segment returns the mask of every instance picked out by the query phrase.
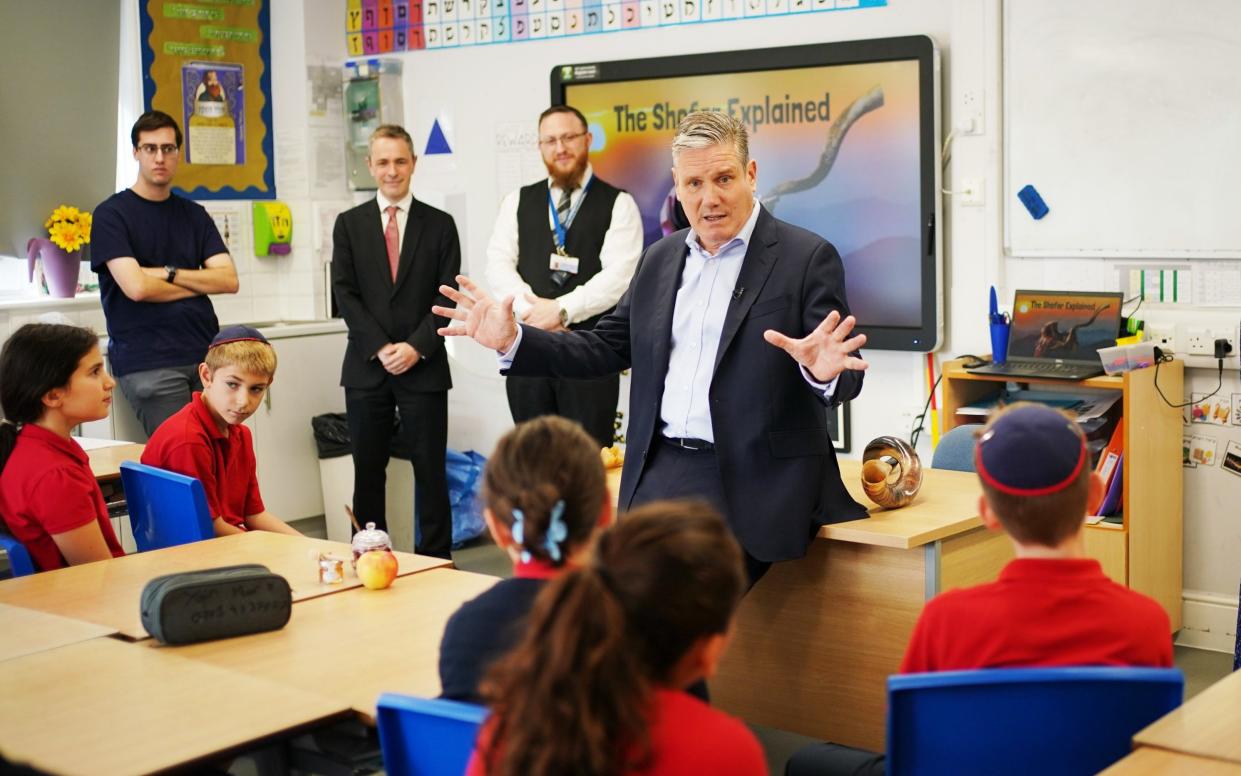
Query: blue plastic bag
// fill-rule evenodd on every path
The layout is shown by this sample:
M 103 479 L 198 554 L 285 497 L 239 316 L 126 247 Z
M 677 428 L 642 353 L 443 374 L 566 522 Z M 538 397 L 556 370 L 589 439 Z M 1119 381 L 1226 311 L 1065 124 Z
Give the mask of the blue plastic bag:
M 479 492 L 481 488 L 483 469 L 487 459 L 473 450 L 462 452 L 447 449 L 446 470 L 450 504 L 452 511 L 452 546 L 457 549 L 466 542 L 483 534 L 485 530 L 485 523 L 482 514 L 483 505 Z

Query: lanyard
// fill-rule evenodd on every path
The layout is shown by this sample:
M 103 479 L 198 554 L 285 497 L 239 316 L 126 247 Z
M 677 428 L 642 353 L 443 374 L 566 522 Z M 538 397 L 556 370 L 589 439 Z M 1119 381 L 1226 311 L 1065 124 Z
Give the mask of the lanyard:
M 593 181 L 593 175 L 583 188 L 583 192 L 578 201 L 570 210 L 563 225 L 560 223 L 558 211 L 552 198 L 550 185 L 547 192 L 549 208 L 554 227 L 554 236 L 557 252 L 564 256 L 565 252 L 566 232 L 573 221 L 577 212 L 585 198 Z

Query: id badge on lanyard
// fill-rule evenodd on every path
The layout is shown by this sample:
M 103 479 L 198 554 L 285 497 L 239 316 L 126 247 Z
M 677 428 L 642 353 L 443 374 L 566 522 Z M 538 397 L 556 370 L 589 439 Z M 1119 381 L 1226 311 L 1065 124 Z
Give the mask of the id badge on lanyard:
M 558 286 L 562 286 L 569 281 L 570 276 L 578 274 L 580 266 L 579 258 L 568 255 L 565 245 L 567 229 L 571 224 L 587 194 L 590 186 L 593 181 L 593 176 L 585 186 L 576 204 L 570 211 L 562 225 L 549 187 L 547 195 L 550 214 L 553 225 L 553 239 L 557 250 L 549 256 L 549 266 L 552 281 Z

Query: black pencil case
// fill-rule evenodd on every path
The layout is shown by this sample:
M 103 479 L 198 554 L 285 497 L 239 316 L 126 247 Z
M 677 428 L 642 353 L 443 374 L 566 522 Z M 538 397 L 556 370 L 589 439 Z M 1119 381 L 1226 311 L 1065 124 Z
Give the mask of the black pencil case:
M 140 602 L 142 626 L 162 644 L 186 644 L 279 629 L 287 623 L 291 614 L 291 589 L 285 578 L 258 564 L 245 564 L 164 575 L 153 579 L 144 586 Z

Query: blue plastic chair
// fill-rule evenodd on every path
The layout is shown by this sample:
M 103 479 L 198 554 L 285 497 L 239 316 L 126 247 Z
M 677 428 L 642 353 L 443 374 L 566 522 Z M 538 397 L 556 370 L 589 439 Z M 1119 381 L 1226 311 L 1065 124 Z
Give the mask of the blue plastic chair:
M 1235 640 L 1234 653 L 1234 660 L 1233 671 L 1241 669 L 1241 592 L 1239 592 L 1239 601 L 1238 616 Z
M 11 573 L 13 577 L 24 576 L 34 574 L 36 570 L 28 551 L 20 541 L 5 533 L 0 533 L 0 548 L 6 552 Z
M 931 468 L 971 472 L 975 472 L 974 453 L 977 432 L 982 427 L 978 424 L 967 424 L 952 428 L 941 437 L 933 452 Z
M 126 461 L 121 463 L 120 468 L 134 539 L 139 552 L 185 544 L 214 537 L 214 532 L 203 486 L 197 479 L 139 463 Z
M 426 699 L 386 692 L 379 698 L 377 720 L 385 772 L 391 776 L 460 776 L 465 772 L 480 727 L 488 713 L 486 708 L 472 704 L 440 699 Z
M 889 774 L 1095 774 L 1131 752 L 1131 738 L 1146 726 L 1182 704 L 1184 678 L 1180 669 L 1111 667 L 1064 668 L 992 669 L 899 675 L 888 678 L 887 765 Z

